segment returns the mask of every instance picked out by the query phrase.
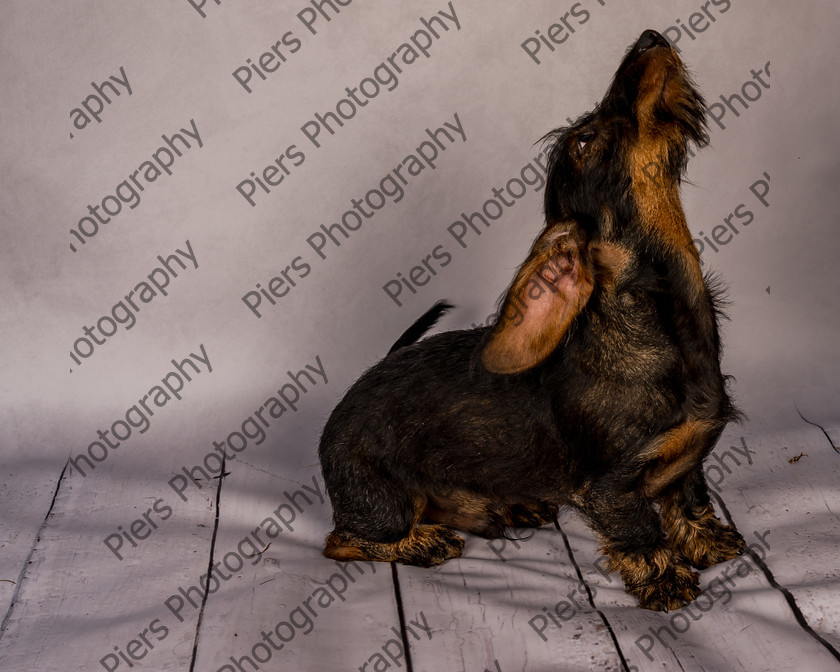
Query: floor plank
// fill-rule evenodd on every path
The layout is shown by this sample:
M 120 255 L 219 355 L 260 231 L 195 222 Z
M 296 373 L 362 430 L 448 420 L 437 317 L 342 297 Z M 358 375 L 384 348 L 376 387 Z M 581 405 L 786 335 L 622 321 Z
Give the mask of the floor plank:
M 121 563 L 103 546 L 103 539 L 111 532 L 114 520 L 132 520 L 134 505 L 155 483 L 112 469 L 93 482 L 68 471 L 60 485 L 52 512 L 40 533 L 0 646 L 0 659 L 3 669 L 39 672 L 64 670 L 124 669 L 141 662 L 158 670 L 184 670 L 189 664 L 195 632 L 195 614 L 188 614 L 180 624 L 164 603 L 207 562 L 212 518 L 211 491 L 189 500 L 182 523 L 170 524 L 167 535 L 152 535 L 144 544 L 142 558 L 127 558 Z
M 809 625 L 840 652 L 840 564 L 838 560 L 838 541 L 840 537 L 840 497 L 836 485 L 840 470 L 840 459 L 820 430 L 804 425 L 799 429 L 766 433 L 755 430 L 744 437 L 752 452 L 753 465 L 746 471 L 733 473 L 731 480 L 731 495 L 726 498 L 729 511 L 738 526 L 769 531 L 766 564 L 776 581 L 789 590 Z
M 770 585 L 758 565 L 747 558 L 733 560 L 701 572 L 701 582 L 704 592 L 692 605 L 670 614 L 635 609 L 633 599 L 625 593 L 618 574 L 605 574 L 593 534 L 576 515 L 569 513 L 562 522 L 585 576 L 597 592 L 596 602 L 613 624 L 622 649 L 631 665 L 639 670 L 652 670 L 672 667 L 687 670 L 767 670 L 794 668 L 808 660 L 808 670 L 835 670 L 839 668 L 837 658 L 798 625 L 784 595 Z M 737 523 L 749 544 L 773 564 L 775 527 L 756 526 L 756 519 Z M 724 501 L 736 500 L 738 495 L 728 481 L 724 493 Z M 763 534 L 766 545 L 759 539 Z
M 542 670 L 621 669 L 621 662 L 610 635 L 600 617 L 588 606 L 586 593 L 567 554 L 562 535 L 549 526 L 538 530 L 510 530 L 511 539 L 485 540 L 468 534 L 464 556 L 431 570 L 412 567 L 399 567 L 402 598 L 406 619 L 427 619 L 432 636 L 411 639 L 414 670 L 432 672 L 439 670 Z
M 39 459 L 19 460 L 3 474 L 0 484 L 0 499 L 3 503 L 3 514 L 0 518 L 0 622 L 6 616 L 18 590 L 25 567 L 36 543 L 37 537 L 56 494 L 63 467 L 60 460 Z
M 256 547 L 260 555 L 245 559 L 238 571 L 232 572 L 208 598 L 201 626 L 196 670 L 237 671 L 239 663 L 247 669 L 331 670 L 354 669 L 395 637 L 390 629 L 398 620 L 389 565 L 380 563 L 336 563 L 320 555 L 323 539 L 329 529 L 330 510 L 319 471 L 311 465 L 303 467 L 281 466 L 265 452 L 251 454 L 247 464 L 237 459 L 228 464 L 222 490 L 219 525 L 214 554 L 215 562 L 230 560 L 219 569 L 239 567 L 239 559 L 253 554 Z M 307 440 L 314 446 L 317 439 L 310 433 Z M 293 441 L 288 432 L 283 439 Z

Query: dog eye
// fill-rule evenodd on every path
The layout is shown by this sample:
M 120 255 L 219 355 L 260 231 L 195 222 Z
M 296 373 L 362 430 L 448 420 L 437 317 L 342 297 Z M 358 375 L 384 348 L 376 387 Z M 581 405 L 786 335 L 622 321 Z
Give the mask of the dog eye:
M 596 132 L 584 132 L 577 136 L 577 142 L 578 150 L 582 152 L 588 143 L 596 137 Z

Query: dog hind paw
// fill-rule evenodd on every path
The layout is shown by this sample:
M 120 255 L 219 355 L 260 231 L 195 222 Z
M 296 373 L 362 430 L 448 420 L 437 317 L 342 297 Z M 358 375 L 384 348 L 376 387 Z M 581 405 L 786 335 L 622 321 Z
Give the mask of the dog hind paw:
M 515 504 L 510 507 L 510 526 L 515 527 L 532 528 L 539 527 L 554 522 L 557 515 L 557 506 L 549 504 L 548 502 L 541 501 L 536 503 L 520 504 Z
M 326 557 L 340 561 L 366 560 L 384 562 L 396 562 L 423 567 L 431 567 L 441 564 L 449 559 L 460 557 L 463 551 L 465 542 L 455 531 L 441 525 L 420 525 L 413 528 L 406 537 L 396 542 L 375 542 L 345 531 L 333 531 L 327 537 L 323 553 Z
M 464 539 L 452 529 L 439 525 L 421 525 L 414 528 L 409 536 L 399 543 L 400 547 L 395 560 L 400 563 L 424 567 L 430 567 L 442 564 L 447 560 L 461 557 L 465 544 Z

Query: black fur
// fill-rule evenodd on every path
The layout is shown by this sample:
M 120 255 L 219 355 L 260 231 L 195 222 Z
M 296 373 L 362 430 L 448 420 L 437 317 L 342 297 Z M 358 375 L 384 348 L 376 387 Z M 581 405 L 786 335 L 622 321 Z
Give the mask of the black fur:
M 422 316 L 411 325 L 397 340 L 390 349 L 388 354 L 414 343 L 418 340 L 431 328 L 435 325 L 440 318 L 454 307 L 447 302 L 441 301 L 433 306 Z

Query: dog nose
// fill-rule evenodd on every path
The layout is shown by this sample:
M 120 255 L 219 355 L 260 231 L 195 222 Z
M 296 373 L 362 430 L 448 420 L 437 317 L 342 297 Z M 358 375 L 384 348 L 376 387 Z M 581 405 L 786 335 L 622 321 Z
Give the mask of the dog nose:
M 670 46 L 666 39 L 658 32 L 649 28 L 642 33 L 636 44 L 636 48 L 640 51 L 646 50 L 655 47 L 666 47 Z

